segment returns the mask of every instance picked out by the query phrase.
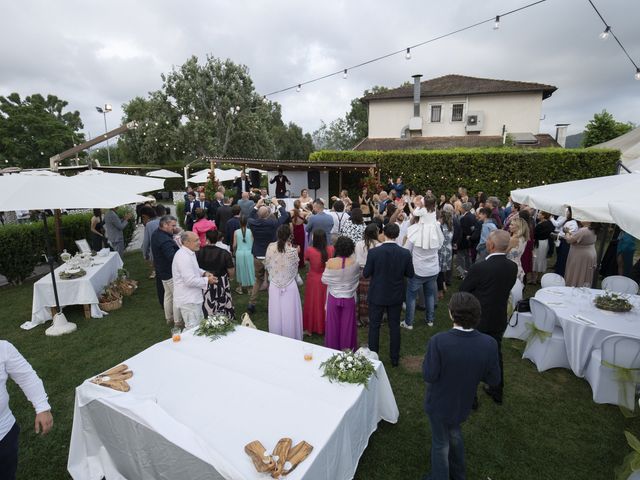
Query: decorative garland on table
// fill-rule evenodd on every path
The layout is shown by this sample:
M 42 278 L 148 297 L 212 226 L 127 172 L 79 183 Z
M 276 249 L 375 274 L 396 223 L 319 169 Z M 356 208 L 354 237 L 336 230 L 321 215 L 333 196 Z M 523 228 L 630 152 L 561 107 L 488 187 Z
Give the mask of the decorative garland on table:
M 626 312 L 630 311 L 633 307 L 626 297 L 620 294 L 613 292 L 608 292 L 604 294 L 597 296 L 594 300 L 594 305 L 598 308 L 604 310 L 615 312 Z
M 214 314 L 202 320 L 194 333 L 199 336 L 205 336 L 210 338 L 210 340 L 214 340 L 226 335 L 229 333 L 234 331 L 236 327 L 235 323 L 231 321 L 229 317 L 223 314 Z
M 343 383 L 350 383 L 368 386 L 368 382 L 372 374 L 376 375 L 375 369 L 372 363 L 364 355 L 348 350 L 333 355 L 328 359 L 320 364 L 320 367 L 323 371 L 323 376 L 328 378 L 330 382 L 336 381 Z

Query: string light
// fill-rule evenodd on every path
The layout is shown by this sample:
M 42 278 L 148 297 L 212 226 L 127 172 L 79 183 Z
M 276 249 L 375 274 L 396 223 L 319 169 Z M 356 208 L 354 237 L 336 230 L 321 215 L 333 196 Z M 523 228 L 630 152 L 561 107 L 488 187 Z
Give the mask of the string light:
M 344 69 L 343 76 L 342 78 L 345 79 L 349 78 L 348 77 L 348 73 L 347 69 Z
M 411 49 L 417 48 L 477 27 L 495 21 L 496 17 L 492 17 L 477 22 L 429 39 L 413 45 L 366 60 L 359 63 L 318 77 L 277 90 L 267 93 L 266 97 L 289 91 L 294 89 L 299 92 L 302 86 L 320 81 L 338 75 L 343 75 L 345 70 L 351 70 L 371 64 L 399 54 L 404 53 L 407 60 L 411 58 Z M 548 0 L 537 0 L 518 8 L 502 13 L 497 16 L 501 18 L 524 10 L 546 2 Z
M 500 15 L 497 15 L 495 18 L 495 20 L 493 28 L 494 30 L 498 30 L 500 27 Z
M 602 39 L 606 40 L 610 36 L 612 36 L 620 48 L 635 68 L 636 70 L 634 77 L 636 80 L 640 80 L 640 68 L 630 55 L 618 37 L 595 5 L 592 0 L 588 0 L 591 6 L 602 22 L 606 29 L 598 36 Z

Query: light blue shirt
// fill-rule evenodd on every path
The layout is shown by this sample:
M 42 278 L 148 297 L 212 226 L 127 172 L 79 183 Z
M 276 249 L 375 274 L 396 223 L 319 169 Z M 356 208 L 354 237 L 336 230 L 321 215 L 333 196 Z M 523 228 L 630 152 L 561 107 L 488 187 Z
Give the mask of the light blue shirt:
M 486 241 L 489 235 L 493 231 L 498 229 L 494 222 L 490 220 L 486 220 L 482 225 L 481 234 L 477 249 L 482 250 L 486 248 Z

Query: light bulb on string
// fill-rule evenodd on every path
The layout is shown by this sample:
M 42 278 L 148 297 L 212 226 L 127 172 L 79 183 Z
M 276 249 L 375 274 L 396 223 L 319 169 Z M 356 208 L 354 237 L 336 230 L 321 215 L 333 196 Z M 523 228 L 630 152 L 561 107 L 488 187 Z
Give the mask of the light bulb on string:
M 296 88 L 296 92 L 300 92 L 301 90 L 301 86 L 299 83 Z
M 344 69 L 343 75 L 342 77 L 343 79 L 347 79 L 348 77 L 348 73 L 347 69 Z
M 495 18 L 493 29 L 496 30 L 498 30 L 500 27 L 500 17 L 498 14 Z
M 637 69 L 636 67 L 636 72 L 634 76 L 635 79 L 640 81 L 640 67 L 638 67 Z
M 410 48 L 407 48 L 406 51 L 405 58 L 406 60 L 410 60 L 411 58 L 411 53 Z
M 603 40 L 607 40 L 608 39 L 610 35 L 611 28 L 610 26 L 606 26 L 605 30 L 599 34 L 599 38 Z

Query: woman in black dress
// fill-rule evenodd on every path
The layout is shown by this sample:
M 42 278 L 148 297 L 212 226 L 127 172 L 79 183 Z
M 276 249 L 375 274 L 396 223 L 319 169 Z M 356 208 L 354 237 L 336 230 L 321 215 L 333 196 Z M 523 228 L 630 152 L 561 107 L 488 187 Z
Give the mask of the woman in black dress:
M 232 257 L 230 252 L 215 245 L 218 240 L 219 234 L 219 230 L 211 230 L 206 232 L 206 245 L 197 252 L 198 263 L 201 268 L 213 274 L 218 278 L 218 282 L 209 286 L 204 296 L 203 308 L 205 317 L 210 315 L 219 314 L 227 315 L 231 320 L 235 319 L 235 314 L 232 299 L 230 281 L 235 274 L 235 270 Z
M 102 213 L 101 209 L 93 209 L 93 215 L 91 219 L 90 229 L 91 233 L 90 236 L 90 241 L 91 249 L 96 252 L 101 250 L 104 246 L 104 222 L 102 218 Z

